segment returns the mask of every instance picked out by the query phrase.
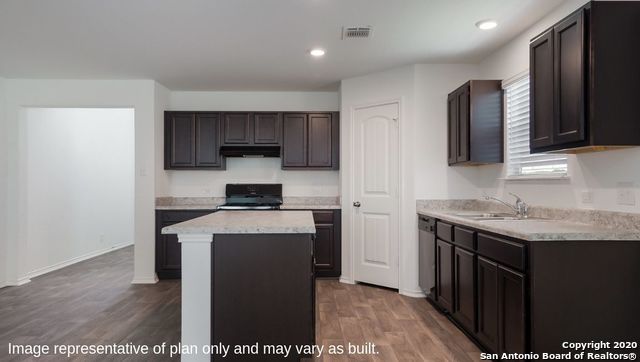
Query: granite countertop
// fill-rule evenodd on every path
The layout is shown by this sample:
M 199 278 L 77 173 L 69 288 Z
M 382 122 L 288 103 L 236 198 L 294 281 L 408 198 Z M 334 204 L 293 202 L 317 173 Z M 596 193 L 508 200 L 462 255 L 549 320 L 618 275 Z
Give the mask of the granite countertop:
M 640 231 L 638 227 L 640 219 L 640 214 L 634 214 L 589 210 L 543 208 L 537 207 L 531 209 L 531 219 L 519 220 L 480 221 L 458 216 L 462 214 L 467 214 L 510 211 L 492 203 L 478 200 L 434 200 L 418 200 L 416 207 L 417 214 L 429 216 L 457 224 L 529 241 L 620 240 L 640 240 Z
M 315 234 L 316 230 L 312 213 L 309 211 L 292 211 L 288 212 L 270 211 L 220 211 L 184 222 L 162 228 L 162 234 Z
M 225 197 L 160 197 L 156 199 L 156 210 L 215 210 L 220 205 L 225 204 Z M 337 209 L 341 209 L 339 197 L 285 197 L 283 205 L 281 207 L 282 210 L 304 210 Z

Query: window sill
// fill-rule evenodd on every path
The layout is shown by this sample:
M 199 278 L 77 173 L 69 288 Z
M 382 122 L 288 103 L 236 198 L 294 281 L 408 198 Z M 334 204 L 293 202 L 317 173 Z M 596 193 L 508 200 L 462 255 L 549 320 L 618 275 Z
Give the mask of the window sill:
M 567 175 L 533 175 L 529 176 L 510 176 L 499 178 L 500 180 L 509 181 L 541 181 L 548 180 L 552 181 L 565 180 L 570 180 L 570 177 Z

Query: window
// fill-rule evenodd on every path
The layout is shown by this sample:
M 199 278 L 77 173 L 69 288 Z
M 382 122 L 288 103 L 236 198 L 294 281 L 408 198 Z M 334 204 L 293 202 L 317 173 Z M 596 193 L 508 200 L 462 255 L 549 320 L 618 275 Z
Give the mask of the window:
M 567 156 L 560 154 L 547 154 L 543 153 L 529 154 L 529 76 L 528 74 L 504 85 L 506 101 L 507 145 L 508 178 L 529 177 L 561 177 L 567 175 Z

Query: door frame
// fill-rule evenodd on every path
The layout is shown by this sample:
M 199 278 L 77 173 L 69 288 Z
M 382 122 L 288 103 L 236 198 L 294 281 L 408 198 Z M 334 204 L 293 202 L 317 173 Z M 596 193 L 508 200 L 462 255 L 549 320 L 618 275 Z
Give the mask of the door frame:
M 397 264 L 398 268 L 398 290 L 402 291 L 401 274 L 402 276 L 401 264 L 403 247 L 402 242 L 404 235 L 401 220 L 402 220 L 404 203 L 403 201 L 404 191 L 404 168 L 401 161 L 403 154 L 401 146 L 404 140 L 402 135 L 403 123 L 403 97 L 399 97 L 353 105 L 350 108 L 350 140 L 349 151 L 350 149 L 349 161 L 352 168 L 352 176 L 349 183 L 349 191 L 351 200 L 347 200 L 346 206 L 349 208 L 348 214 L 349 228 L 350 266 L 351 284 L 357 283 L 355 272 L 355 263 L 357 259 L 355 253 L 355 213 L 352 205 L 355 194 L 355 174 L 353 166 L 355 165 L 355 112 L 360 109 L 393 104 L 397 104 L 398 108 L 398 118 L 397 122 L 398 128 L 398 154 L 397 159 L 399 171 L 397 176 L 398 188 L 397 194 L 398 200 L 398 217 L 397 221 L 398 225 L 398 256 Z M 346 281 L 341 278 L 341 281 Z

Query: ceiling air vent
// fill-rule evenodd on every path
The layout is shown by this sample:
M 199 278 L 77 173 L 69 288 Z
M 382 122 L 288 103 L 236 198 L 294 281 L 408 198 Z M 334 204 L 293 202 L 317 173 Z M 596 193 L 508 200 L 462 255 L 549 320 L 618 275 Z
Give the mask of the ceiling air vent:
M 343 40 L 350 39 L 365 39 L 371 37 L 372 33 L 372 26 L 359 26 L 357 27 L 343 27 L 342 38 Z

